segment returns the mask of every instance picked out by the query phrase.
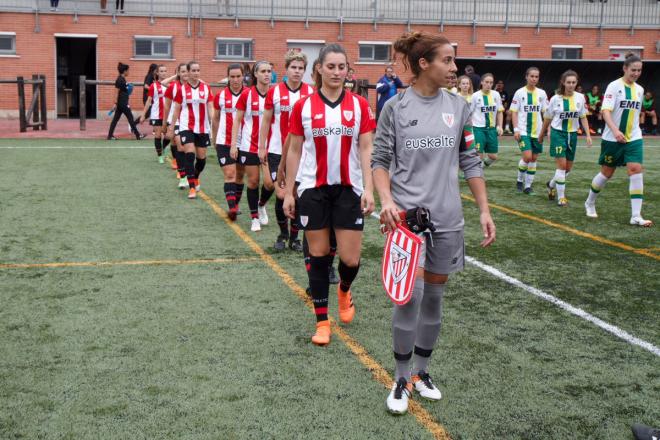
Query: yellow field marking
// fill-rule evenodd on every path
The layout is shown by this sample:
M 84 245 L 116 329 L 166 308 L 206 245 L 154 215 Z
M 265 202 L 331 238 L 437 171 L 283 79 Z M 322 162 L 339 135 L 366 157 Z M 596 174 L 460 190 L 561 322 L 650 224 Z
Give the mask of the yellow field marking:
M 649 249 L 641 249 L 619 242 L 607 239 L 603 237 L 592 234 L 558 223 L 553 222 L 545 219 L 528 214 L 503 206 L 492 203 L 489 203 L 489 206 L 500 211 L 533 221 L 541 223 L 554 228 L 562 230 L 581 237 L 589 239 L 602 244 L 614 247 L 640 255 L 642 255 L 653 259 L 660 260 L 660 255 L 656 255 Z M 460 194 L 462 198 L 473 202 L 476 200 L 472 197 L 464 194 Z
M 241 262 L 258 261 L 259 259 L 255 257 L 239 257 L 237 258 L 196 259 L 149 260 L 117 261 L 81 262 L 68 262 L 46 263 L 28 263 L 30 264 L 14 263 L 0 264 L 0 269 L 38 268 L 60 268 L 83 267 L 97 267 L 120 266 L 161 265 L 174 265 L 197 264 L 215 264 Z
M 209 205 L 218 216 L 222 218 L 233 231 L 258 255 L 309 308 L 313 309 L 312 303 L 305 291 L 295 280 L 238 225 L 227 217 L 226 213 L 213 198 L 201 191 L 197 194 Z M 334 319 L 330 318 L 333 333 L 343 341 L 363 365 L 371 372 L 374 379 L 389 389 L 393 383 L 393 379 L 381 365 L 354 339 L 341 327 L 337 325 Z M 430 413 L 417 402 L 411 399 L 409 403 L 409 412 L 437 439 L 450 439 L 449 435 L 443 426 L 434 420 Z

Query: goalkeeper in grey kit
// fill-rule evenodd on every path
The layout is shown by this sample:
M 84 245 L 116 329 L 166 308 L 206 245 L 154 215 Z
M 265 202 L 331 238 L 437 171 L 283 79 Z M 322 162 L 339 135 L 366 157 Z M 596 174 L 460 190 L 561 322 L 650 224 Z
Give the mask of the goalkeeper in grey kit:
M 388 410 L 396 415 L 406 413 L 413 388 L 423 397 L 438 401 L 442 395 L 429 376 L 428 364 L 441 327 L 443 293 L 449 274 L 464 269 L 464 222 L 458 180 L 458 168 L 462 170 L 481 213 L 480 220 L 484 236 L 481 246 L 486 247 L 495 241 L 495 226 L 490 214 L 481 162 L 473 144 L 469 107 L 464 99 L 441 89 L 447 86 L 447 76 L 456 70 L 454 49 L 444 36 L 415 32 L 404 35 L 394 43 L 394 50 L 403 55 L 403 62 L 415 77 L 412 87 L 387 102 L 380 115 L 372 158 L 374 183 L 382 204 L 381 221 L 389 230 L 396 228 L 401 211 L 422 208 L 427 209 L 435 231 L 428 234 L 420 256 L 411 300 L 402 305 L 394 305 L 392 332 L 395 363 L 395 380 L 386 402 Z

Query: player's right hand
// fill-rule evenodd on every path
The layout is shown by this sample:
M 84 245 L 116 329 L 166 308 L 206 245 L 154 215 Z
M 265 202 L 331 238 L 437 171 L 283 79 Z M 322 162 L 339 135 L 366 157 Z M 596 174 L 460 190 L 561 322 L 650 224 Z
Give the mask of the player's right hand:
M 285 175 L 283 163 L 280 163 L 280 165 L 277 170 L 276 183 L 276 184 L 279 188 L 284 189 L 286 188 L 286 175 Z
M 267 163 L 267 150 L 264 148 L 259 148 L 258 151 L 258 156 L 260 161 L 262 165 L 266 165 Z
M 230 149 L 230 157 L 234 160 L 238 160 L 238 149 L 236 145 L 232 145 Z
M 401 222 L 400 214 L 400 210 L 392 200 L 387 202 L 383 202 L 380 213 L 380 222 L 385 226 L 385 232 L 391 231 L 397 228 L 397 224 Z
M 285 196 L 283 206 L 283 210 L 286 216 L 290 218 L 291 219 L 295 219 L 295 200 L 292 194 L 285 194 Z
M 619 130 L 617 128 L 617 130 L 613 132 L 615 138 L 618 143 L 626 143 L 626 139 L 624 134 Z
M 515 133 L 514 131 L 514 139 L 518 142 L 520 142 L 521 138 L 520 132 L 516 131 Z

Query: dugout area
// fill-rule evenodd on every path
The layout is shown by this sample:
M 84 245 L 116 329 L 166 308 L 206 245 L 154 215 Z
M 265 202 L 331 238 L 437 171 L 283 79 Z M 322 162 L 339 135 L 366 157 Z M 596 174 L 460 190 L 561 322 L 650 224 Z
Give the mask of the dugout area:
M 459 76 L 463 73 L 466 65 L 472 65 L 477 73 L 481 75 L 490 72 L 495 76 L 495 81 L 503 80 L 505 84 L 505 89 L 512 98 L 516 90 L 525 85 L 525 73 L 527 68 L 534 66 L 538 67 L 541 72 L 539 87 L 544 89 L 550 97 L 558 86 L 559 78 L 563 72 L 570 69 L 576 71 L 580 77 L 579 85 L 583 87 L 585 93 L 589 91 L 594 84 L 599 85 L 602 94 L 610 82 L 622 76 L 622 63 L 604 60 L 581 60 L 577 59 L 563 60 L 509 59 L 467 58 L 458 57 L 457 62 Z M 656 97 L 660 92 L 660 62 L 645 59 L 643 63 L 643 71 L 638 83 L 643 86 L 646 91 L 651 90 Z

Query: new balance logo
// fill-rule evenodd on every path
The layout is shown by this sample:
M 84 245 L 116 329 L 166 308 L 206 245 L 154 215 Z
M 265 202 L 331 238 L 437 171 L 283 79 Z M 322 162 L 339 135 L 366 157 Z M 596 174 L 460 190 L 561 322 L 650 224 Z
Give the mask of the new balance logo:
M 317 114 L 315 115 L 314 115 L 313 119 L 315 120 L 319 120 L 323 118 L 323 114 Z
M 410 122 L 409 120 L 409 125 L 412 126 L 416 126 L 418 124 L 418 120 L 411 120 Z

